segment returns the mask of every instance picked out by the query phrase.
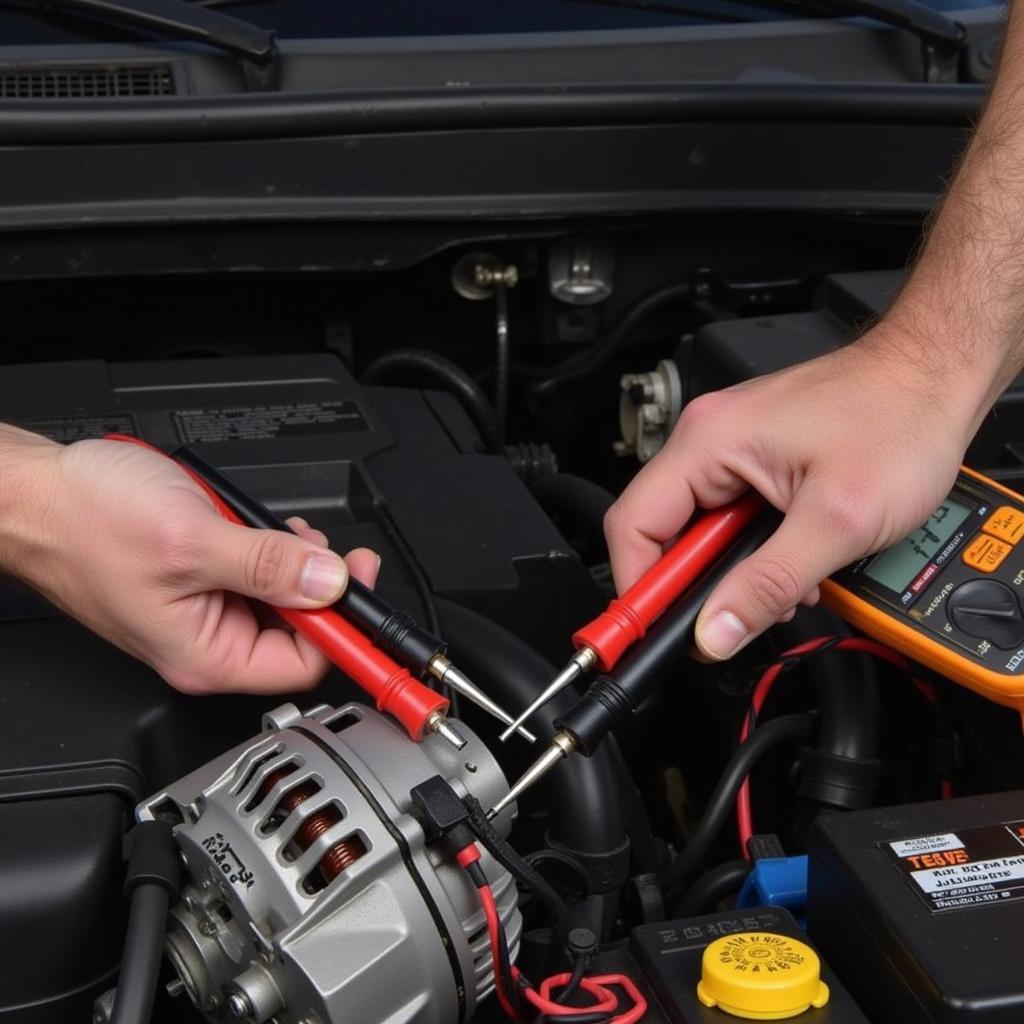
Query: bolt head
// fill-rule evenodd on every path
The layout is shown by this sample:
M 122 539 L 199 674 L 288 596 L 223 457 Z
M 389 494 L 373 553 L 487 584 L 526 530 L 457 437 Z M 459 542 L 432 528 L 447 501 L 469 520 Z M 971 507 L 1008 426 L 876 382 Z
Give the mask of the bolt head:
M 235 990 L 228 997 L 227 1002 L 227 1006 L 230 1013 L 236 1019 L 243 1020 L 251 1016 L 253 1009 L 251 1001 L 247 995 L 240 990 Z

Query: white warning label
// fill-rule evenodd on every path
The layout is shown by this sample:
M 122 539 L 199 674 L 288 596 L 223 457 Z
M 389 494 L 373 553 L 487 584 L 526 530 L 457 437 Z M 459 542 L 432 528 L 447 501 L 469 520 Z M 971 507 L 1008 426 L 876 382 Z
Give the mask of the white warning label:
M 937 835 L 914 837 L 882 845 L 920 895 L 934 912 L 1024 899 L 1024 821 L 1013 821 Z
M 948 833 L 889 843 L 890 847 L 899 858 L 914 854 L 928 853 L 954 849 L 963 845 L 958 836 L 952 833 Z
M 365 431 L 370 428 L 357 404 L 350 400 L 338 400 L 227 407 L 180 409 L 172 412 L 179 437 L 184 443 L 199 442 L 206 443 L 276 439 L 283 437 Z

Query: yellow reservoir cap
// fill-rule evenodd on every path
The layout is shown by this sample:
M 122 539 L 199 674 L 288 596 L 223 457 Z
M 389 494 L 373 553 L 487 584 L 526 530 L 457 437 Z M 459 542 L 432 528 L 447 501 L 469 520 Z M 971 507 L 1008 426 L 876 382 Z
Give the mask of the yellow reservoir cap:
M 806 944 L 787 936 L 765 932 L 745 932 L 719 938 L 705 948 L 702 959 L 702 977 L 697 988 L 697 997 L 707 1007 L 718 1006 L 722 1011 L 738 1017 L 757 1020 L 780 1020 L 797 1016 L 811 1007 L 820 1008 L 828 1002 L 829 990 L 820 979 L 820 961 L 816 953 Z

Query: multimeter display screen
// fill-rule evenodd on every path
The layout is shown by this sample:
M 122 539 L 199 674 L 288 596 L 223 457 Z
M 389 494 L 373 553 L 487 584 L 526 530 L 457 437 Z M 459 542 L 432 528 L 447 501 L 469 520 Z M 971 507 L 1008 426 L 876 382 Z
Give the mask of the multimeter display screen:
M 902 592 L 921 570 L 925 568 L 972 511 L 970 507 L 950 498 L 936 509 L 925 523 L 901 542 L 878 555 L 864 571 L 866 575 L 890 590 L 898 593 Z

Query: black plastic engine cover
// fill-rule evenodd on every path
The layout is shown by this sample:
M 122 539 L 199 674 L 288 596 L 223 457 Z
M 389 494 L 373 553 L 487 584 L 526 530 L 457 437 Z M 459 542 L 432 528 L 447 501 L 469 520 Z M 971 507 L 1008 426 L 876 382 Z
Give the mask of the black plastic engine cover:
M 586 571 L 503 457 L 483 454 L 476 430 L 450 395 L 402 389 L 362 389 L 332 356 L 307 356 L 117 364 L 90 362 L 6 367 L 0 381 L 0 418 L 65 441 L 128 431 L 168 450 L 186 440 L 281 516 L 300 514 L 327 534 L 338 551 L 369 545 L 384 558 L 379 588 L 422 619 L 423 609 L 411 601 L 413 575 L 383 528 L 375 510 L 384 505 L 436 594 L 469 605 L 518 633 L 553 658 L 564 656 L 567 635 L 598 608 L 599 595 Z M 0 582 L 0 873 L 0 1020 L 53 1023 L 87 1019 L 94 997 L 115 982 L 124 924 L 119 837 L 136 800 L 256 732 L 261 712 L 281 700 L 237 697 L 191 698 L 173 692 L 148 669 L 60 615 L 25 590 Z M 337 703 L 359 696 L 350 682 L 336 672 L 307 700 Z

